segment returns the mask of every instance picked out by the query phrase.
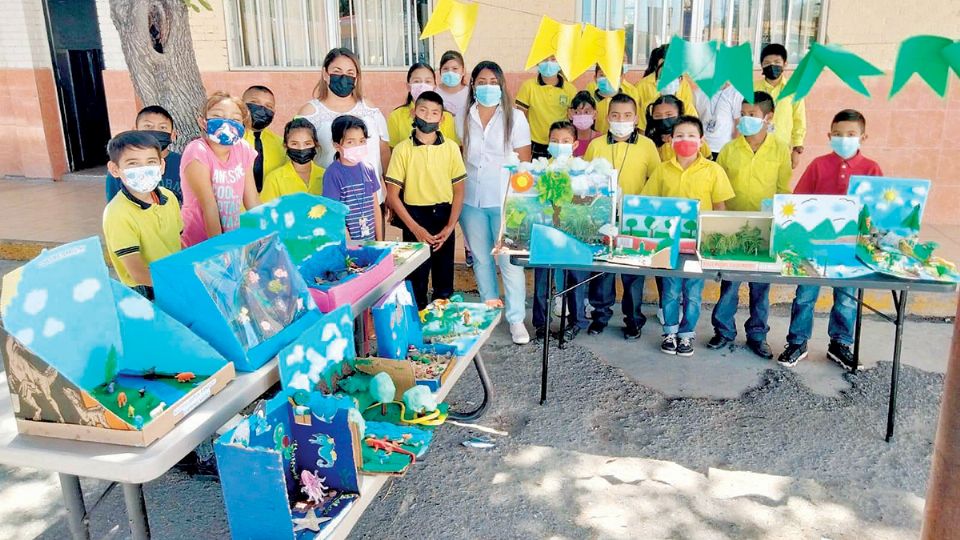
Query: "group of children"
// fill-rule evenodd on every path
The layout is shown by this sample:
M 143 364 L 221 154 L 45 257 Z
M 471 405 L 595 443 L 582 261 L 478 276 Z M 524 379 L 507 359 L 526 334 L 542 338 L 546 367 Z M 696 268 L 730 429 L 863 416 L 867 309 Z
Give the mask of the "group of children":
M 268 130 L 276 105 L 273 93 L 264 86 L 251 86 L 240 99 L 216 92 L 204 103 L 198 123 L 205 135 L 187 144 L 182 156 L 167 149 L 176 136 L 171 115 L 158 106 L 145 107 L 137 116 L 134 129 L 111 139 L 104 230 L 110 254 L 121 281 L 151 295 L 148 263 L 238 226 L 240 213 L 279 196 L 304 191 L 343 201 L 350 209 L 346 227 L 352 240 L 382 239 L 384 227 L 383 203 L 406 240 L 430 245 L 431 259 L 410 276 L 418 306 L 426 306 L 431 280 L 434 300 L 453 294 L 454 236 L 464 205 L 466 170 L 457 128 L 471 103 L 509 103 L 502 85 L 466 85 L 463 57 L 451 50 L 442 57 L 439 84 L 433 67 L 419 63 L 409 67 L 407 101 L 390 115 L 387 126 L 392 152 L 382 180 L 365 161 L 369 126 L 357 116 L 340 115 L 329 128 L 336 159 L 325 169 L 316 163 L 320 143 L 316 126 L 306 118 L 295 118 L 285 125 L 282 138 Z M 537 76 L 522 83 L 515 104 L 529 122 L 530 155 L 554 160 L 576 155 L 588 160 L 604 158 L 617 170 L 620 193 L 698 199 L 701 210 L 759 211 L 762 200 L 790 191 L 790 177 L 802 148 L 806 128 L 803 104 L 777 98 L 785 83 L 786 49 L 770 44 L 761 51 L 762 76 L 750 103 L 726 86 L 715 101 L 698 95 L 685 77 L 669 83 L 662 93 L 656 90 L 667 47 L 655 49 L 643 78 L 635 87 L 624 80 L 615 88 L 598 66 L 591 86 L 580 92 L 563 76 L 553 56 L 539 63 Z M 829 137 L 833 153 L 813 159 L 793 191 L 797 193 L 844 194 L 851 175 L 881 175 L 879 166 L 858 151 L 866 137 L 864 117 L 849 109 L 834 117 Z M 700 311 L 703 279 L 657 278 L 664 353 L 691 356 Z M 569 323 L 561 331 L 572 340 L 585 328 L 591 336 L 602 333 L 614 314 L 616 275 L 607 273 L 568 293 Z M 798 286 L 786 346 L 778 361 L 790 367 L 805 356 L 812 329 L 812 314 L 819 287 Z M 828 356 L 847 367 L 854 365 L 850 349 L 855 308 L 850 290 L 837 288 L 830 320 Z M 766 341 L 769 285 L 749 283 L 750 316 L 745 325 L 748 349 L 765 359 L 774 358 Z M 735 340 L 739 283 L 724 281 L 711 319 L 715 331 L 707 347 L 718 350 Z M 621 275 L 625 340 L 638 339 L 647 320 L 641 310 L 644 276 Z M 547 332 L 543 315 L 547 299 L 546 272 L 535 271 L 533 323 L 539 338 Z M 560 279 L 568 285 L 586 280 L 588 273 L 568 271 Z M 585 317 L 587 299 L 592 309 L 591 321 Z M 715 149 L 707 141 L 720 141 Z

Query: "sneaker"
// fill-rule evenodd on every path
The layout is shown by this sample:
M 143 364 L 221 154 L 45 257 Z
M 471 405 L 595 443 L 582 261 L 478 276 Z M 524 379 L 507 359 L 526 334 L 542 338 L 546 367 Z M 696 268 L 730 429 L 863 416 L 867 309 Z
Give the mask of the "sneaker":
M 529 343 L 530 337 L 526 328 L 523 322 L 519 322 L 515 323 L 511 323 L 509 327 L 512 340 L 516 345 L 521 345 Z
M 582 329 L 578 325 L 574 324 L 572 325 L 568 325 L 563 332 L 563 340 L 566 342 L 570 342 L 574 340 L 578 335 Z
M 721 349 L 725 347 L 733 341 L 732 339 L 729 339 L 719 334 L 715 334 L 707 343 L 707 348 L 712 350 L 716 350 Z
M 765 340 L 752 340 L 748 339 L 746 344 L 748 349 L 756 355 L 761 358 L 768 360 L 773 359 L 773 353 L 769 346 Z
M 562 306 L 563 298 L 559 296 L 554 298 L 553 309 L 553 315 L 558 318 L 562 316 L 563 310 L 563 304 Z
M 607 325 L 598 321 L 594 321 L 589 324 L 588 330 L 588 334 L 594 336 L 601 334 L 604 330 Z
M 633 324 L 627 324 L 623 331 L 623 335 L 625 340 L 630 340 L 630 341 L 639 339 L 641 336 L 641 328 Z
M 680 337 L 677 345 L 676 352 L 677 356 L 683 356 L 688 357 L 694 355 L 694 349 L 692 343 L 694 338 L 690 337 Z
M 546 331 L 544 327 L 536 327 L 535 330 L 535 336 L 536 340 L 541 341 L 545 338 L 546 334 Z
M 664 336 L 662 341 L 660 351 L 666 354 L 675 355 L 677 354 L 677 336 L 674 334 L 670 334 Z
M 828 348 L 827 355 L 828 358 L 836 362 L 849 371 L 853 372 L 857 370 L 859 367 L 856 362 L 851 347 L 840 342 L 831 340 Z
M 585 301 L 584 304 L 584 312 L 585 318 L 590 319 L 590 315 L 594 310 L 593 306 L 587 301 Z
M 467 250 L 465 254 L 465 264 L 468 268 L 472 268 L 474 263 L 474 259 L 473 255 L 471 251 Z
M 793 367 L 801 360 L 808 356 L 806 343 L 798 344 L 792 344 L 788 343 L 785 347 L 785 349 L 779 356 L 777 360 L 780 365 L 787 367 Z

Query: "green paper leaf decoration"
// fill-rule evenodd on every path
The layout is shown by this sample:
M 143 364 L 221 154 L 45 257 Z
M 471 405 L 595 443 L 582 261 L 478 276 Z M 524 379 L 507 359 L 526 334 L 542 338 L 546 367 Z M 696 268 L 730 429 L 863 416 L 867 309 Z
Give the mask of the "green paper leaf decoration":
M 927 35 L 919 35 L 908 38 L 902 42 L 899 48 L 895 64 L 893 80 L 889 96 L 891 98 L 903 88 L 912 76 L 916 74 L 942 98 L 946 95 L 949 72 L 951 68 L 956 75 L 960 77 L 960 43 L 946 37 Z
M 836 44 L 824 45 L 813 43 L 778 97 L 778 101 L 788 96 L 793 96 L 794 101 L 802 100 L 809 92 L 824 69 L 828 68 L 832 71 L 850 88 L 865 96 L 870 97 L 869 92 L 860 78 L 866 76 L 878 76 L 883 75 L 883 71 L 855 54 L 846 50 Z
M 749 102 L 753 102 L 752 55 L 750 44 L 745 43 L 732 47 L 716 40 L 704 43 L 691 43 L 675 35 L 671 40 L 658 83 L 658 90 L 662 90 L 667 84 L 685 73 L 690 76 L 704 93 L 711 97 L 721 90 L 728 80 Z

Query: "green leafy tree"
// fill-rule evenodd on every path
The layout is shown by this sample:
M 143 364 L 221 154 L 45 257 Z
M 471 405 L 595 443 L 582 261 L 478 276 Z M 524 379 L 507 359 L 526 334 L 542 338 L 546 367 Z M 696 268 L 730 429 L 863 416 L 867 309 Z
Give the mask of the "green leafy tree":
M 914 205 L 910 213 L 903 221 L 901 225 L 913 231 L 919 231 L 921 226 L 920 211 L 920 205 Z
M 636 218 L 631 217 L 625 220 L 624 224 L 628 227 L 627 231 L 629 235 L 636 235 L 636 228 L 639 224 Z
M 108 353 L 104 369 L 104 382 L 108 383 L 114 380 L 118 371 L 118 366 L 117 351 L 112 345 Z
M 687 238 L 696 238 L 697 224 L 696 220 L 685 220 L 681 228 L 685 231 L 683 236 Z
M 647 235 L 652 238 L 654 235 L 656 220 L 656 216 L 647 216 L 644 221 L 644 225 L 648 231 Z
M 569 175 L 564 172 L 551 172 L 547 171 L 539 179 L 536 184 L 538 192 L 538 199 L 541 204 L 549 204 L 552 209 L 552 223 L 555 228 L 560 228 L 561 223 L 560 216 L 563 207 L 573 201 L 573 192 Z

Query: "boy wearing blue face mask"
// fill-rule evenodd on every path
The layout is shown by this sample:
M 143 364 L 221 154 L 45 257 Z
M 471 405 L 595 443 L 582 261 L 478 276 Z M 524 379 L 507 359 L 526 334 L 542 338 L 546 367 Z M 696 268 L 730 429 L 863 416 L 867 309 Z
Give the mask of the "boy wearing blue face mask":
M 179 205 L 172 191 L 159 186 L 165 166 L 160 145 L 153 136 L 142 131 L 128 131 L 119 134 L 110 140 L 107 147 L 109 156 L 108 171 L 122 182 L 121 189 L 107 205 L 103 215 L 103 228 L 109 256 L 121 282 L 139 292 L 149 299 L 153 298 L 151 277 L 148 268 L 150 263 L 180 250 L 180 232 L 183 228 Z
M 181 154 L 170 150 L 169 146 L 176 137 L 173 120 L 169 112 L 161 106 L 151 105 L 141 109 L 136 116 L 134 129 L 145 132 L 155 137 L 160 145 L 162 156 L 166 165 L 163 174 L 160 185 L 173 192 L 179 203 L 182 203 L 182 195 L 180 183 L 180 166 Z M 121 180 L 108 173 L 105 180 L 106 200 L 108 204 L 121 189 Z
M 550 56 L 538 64 L 538 74 L 536 78 L 527 80 L 522 84 L 518 92 L 515 103 L 518 108 L 526 114 L 530 126 L 533 158 L 549 158 L 548 146 L 549 138 L 549 128 L 553 123 L 567 118 L 567 110 L 577 91 L 575 87 L 565 79 L 554 56 Z
M 725 170 L 736 196 L 725 202 L 725 209 L 735 211 L 759 211 L 763 200 L 772 198 L 776 194 L 790 193 L 791 167 L 791 149 L 787 144 L 770 134 L 768 128 L 775 113 L 774 99 L 767 92 L 754 92 L 752 104 L 743 99 L 737 128 L 741 135 L 724 146 L 716 161 Z M 766 339 L 769 328 L 767 323 L 769 310 L 769 283 L 749 283 L 749 302 L 750 316 L 745 325 L 748 348 L 759 357 L 772 360 L 773 356 Z M 735 339 L 737 332 L 735 320 L 739 297 L 738 292 L 740 283 L 723 280 L 720 286 L 720 297 L 713 311 L 711 318 L 715 334 L 707 344 L 707 348 L 716 350 L 725 347 Z
M 863 156 L 860 150 L 861 143 L 867 139 L 864 116 L 856 110 L 846 109 L 834 115 L 828 139 L 833 152 L 816 158 L 810 163 L 794 189 L 795 194 L 816 194 L 843 195 L 847 193 L 850 177 L 855 175 L 882 176 L 882 170 L 876 162 Z M 830 339 L 827 357 L 851 371 L 855 366 L 851 349 L 856 313 L 855 288 L 834 288 L 834 301 L 829 320 L 828 332 Z M 780 364 L 790 368 L 807 355 L 807 342 L 812 335 L 814 305 L 819 293 L 819 286 L 802 285 L 797 288 L 791 311 L 791 321 L 785 351 L 777 358 Z

